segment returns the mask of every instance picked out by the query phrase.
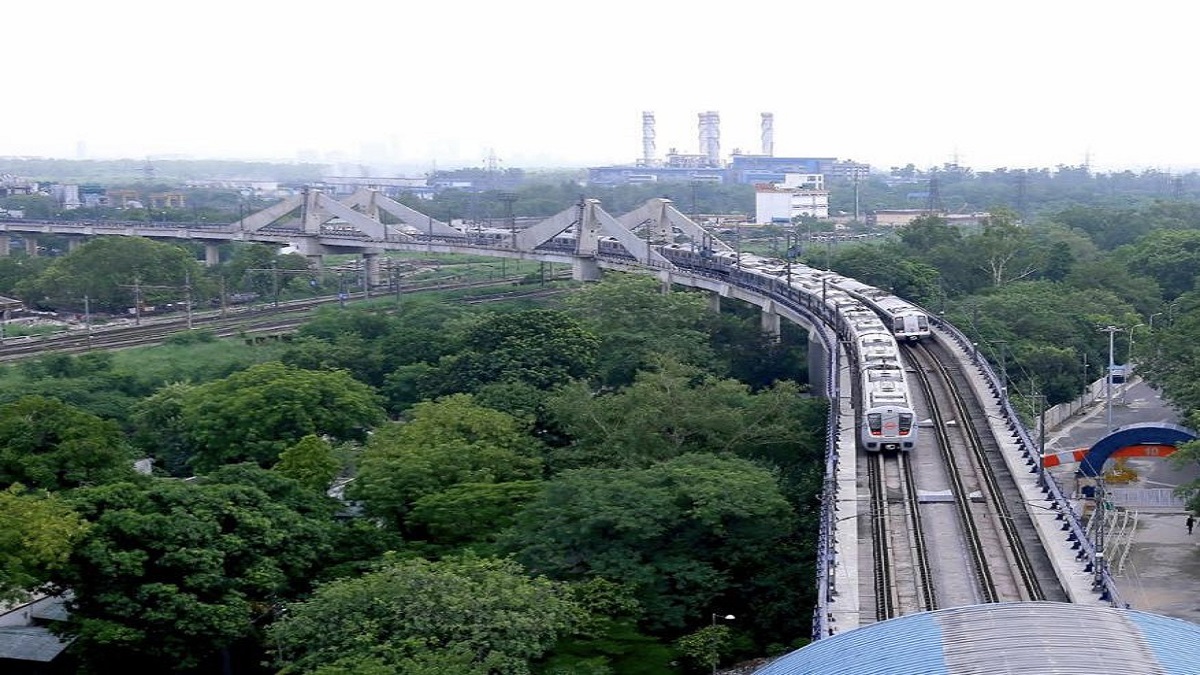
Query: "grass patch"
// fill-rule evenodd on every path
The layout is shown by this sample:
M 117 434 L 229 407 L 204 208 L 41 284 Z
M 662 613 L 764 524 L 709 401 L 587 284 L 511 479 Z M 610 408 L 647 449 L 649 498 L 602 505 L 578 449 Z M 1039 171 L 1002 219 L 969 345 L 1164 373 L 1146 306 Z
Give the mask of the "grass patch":
M 181 381 L 204 382 L 220 378 L 260 363 L 279 360 L 288 345 L 281 342 L 267 342 L 255 345 L 247 345 L 241 338 L 214 339 L 193 342 L 165 343 L 160 345 L 127 350 L 120 350 L 113 353 L 114 369 L 135 374 L 138 380 L 159 385 L 163 383 Z

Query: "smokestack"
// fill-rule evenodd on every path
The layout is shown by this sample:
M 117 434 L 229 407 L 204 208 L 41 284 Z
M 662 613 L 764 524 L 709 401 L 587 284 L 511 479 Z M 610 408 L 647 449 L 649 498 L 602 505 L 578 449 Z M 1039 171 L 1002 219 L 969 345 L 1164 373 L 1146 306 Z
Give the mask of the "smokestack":
M 773 156 L 773 113 L 765 112 L 761 114 L 761 132 L 762 154 L 768 157 Z
M 643 127 L 642 133 L 643 151 L 643 162 L 645 166 L 653 166 L 655 161 L 655 117 L 653 112 L 647 111 L 642 113 Z
M 706 156 L 707 161 L 710 166 L 720 166 L 720 147 L 719 114 L 715 111 L 699 112 L 699 152 Z

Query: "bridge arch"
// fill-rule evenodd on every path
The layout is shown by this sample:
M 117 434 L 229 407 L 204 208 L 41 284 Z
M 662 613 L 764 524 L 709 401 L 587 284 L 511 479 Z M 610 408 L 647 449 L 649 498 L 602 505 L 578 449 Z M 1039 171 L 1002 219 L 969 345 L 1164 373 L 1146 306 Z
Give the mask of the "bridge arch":
M 1134 423 L 1117 429 L 1095 443 L 1083 456 L 1080 469 L 1084 476 L 1096 477 L 1100 475 L 1107 460 L 1115 456 L 1166 456 L 1175 452 L 1179 444 L 1194 440 L 1198 437 L 1196 432 L 1183 426 L 1164 423 Z

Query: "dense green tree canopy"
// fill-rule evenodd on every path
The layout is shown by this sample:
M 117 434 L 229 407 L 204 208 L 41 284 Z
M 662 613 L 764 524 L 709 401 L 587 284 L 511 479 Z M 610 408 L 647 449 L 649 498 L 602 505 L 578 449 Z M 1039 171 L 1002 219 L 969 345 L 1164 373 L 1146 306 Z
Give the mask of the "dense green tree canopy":
M 193 466 L 200 472 L 227 463 L 251 460 L 263 466 L 273 466 L 282 452 L 305 436 L 312 434 L 323 435 L 335 440 L 362 440 L 369 429 L 382 421 L 383 412 L 372 389 L 343 371 L 311 371 L 288 367 L 280 363 L 266 363 L 194 388 L 186 393 L 180 413 L 191 446 Z
M 334 455 L 332 446 L 325 440 L 313 434 L 304 437 L 281 453 L 279 460 L 274 469 L 284 475 L 311 489 L 322 491 L 327 489 L 342 467 Z
M 461 484 L 502 483 L 532 479 L 541 476 L 541 461 L 538 443 L 527 433 L 527 425 L 509 415 L 477 405 L 470 395 L 461 394 L 414 405 L 406 422 L 382 426 L 370 439 L 361 458 L 358 475 L 351 489 L 352 495 L 363 500 L 367 511 L 398 527 L 415 502 L 423 497 L 440 493 Z
M 600 283 L 587 286 L 567 298 L 564 303 L 568 311 L 582 320 L 587 329 L 600 339 L 598 367 L 600 381 L 609 386 L 619 386 L 631 382 L 636 371 L 651 364 L 656 355 L 667 355 L 681 362 L 702 365 L 710 363 L 713 354 L 708 342 L 707 303 L 703 295 L 695 293 L 663 293 L 659 281 L 639 275 L 611 274 Z
M 28 492 L 18 484 L 0 492 L 0 603 L 23 598 L 28 591 L 42 585 L 51 578 L 51 572 L 67 560 L 77 541 L 86 532 L 86 524 L 58 495 L 44 492 Z
M 716 598 L 737 598 L 736 583 L 753 576 L 777 545 L 791 534 L 794 522 L 790 506 L 781 493 L 776 475 L 753 462 L 726 455 L 693 454 L 682 455 L 644 468 L 571 470 L 546 483 L 544 491 L 521 512 L 517 522 L 504 541 L 530 569 L 564 580 L 600 577 L 633 587 L 644 608 L 643 623 L 660 628 L 680 628 L 706 618 Z
M 978 344 L 981 352 L 997 367 L 1004 359 L 1012 392 L 1030 392 L 1035 389 L 1046 394 L 1051 405 L 1073 398 L 1084 384 L 1083 362 L 1093 363 L 1092 376 L 1099 373 L 1099 364 L 1107 361 L 1107 337 L 1099 329 L 1109 325 L 1128 326 L 1138 323 L 1138 316 L 1132 308 L 1108 291 L 1093 289 L 1073 289 L 1048 281 L 1010 283 L 986 295 L 969 298 L 970 305 L 957 305 L 947 317 Z
M 445 673 L 515 675 L 533 673 L 532 664 L 549 651 L 558 639 L 580 626 L 587 616 L 563 585 L 541 578 L 530 578 L 518 564 L 508 560 L 462 557 L 432 562 L 420 559 L 392 561 L 362 577 L 345 579 L 322 586 L 309 601 L 289 605 L 283 619 L 270 628 L 270 642 L 278 648 L 275 657 L 281 673 L 394 673 L 399 675 Z
M 768 456 L 774 458 L 795 452 L 797 445 L 810 440 L 794 423 L 804 404 L 794 383 L 782 383 L 756 394 L 736 380 L 715 378 L 691 367 L 665 360 L 657 371 L 642 371 L 632 386 L 598 396 L 582 383 L 565 388 L 549 402 L 550 414 L 572 443 L 552 452 L 553 467 L 606 466 L 641 467 L 688 452 L 730 452 L 747 457 Z
M 424 354 L 428 358 L 438 355 L 436 363 L 427 361 L 402 363 L 387 379 L 385 390 L 395 407 L 402 409 L 418 401 L 456 393 L 472 393 L 494 384 L 518 384 L 537 390 L 548 390 L 572 379 L 591 377 L 599 348 L 597 338 L 576 319 L 558 310 L 532 309 L 503 313 L 490 313 L 464 317 L 445 326 L 445 332 L 439 335 L 428 326 L 415 330 L 396 331 L 385 340 L 388 347 Z M 414 337 L 435 342 L 424 347 L 414 344 Z
M 251 633 L 275 600 L 303 588 L 319 563 L 333 552 L 328 508 L 315 506 L 301 513 L 246 482 L 185 482 L 169 479 L 145 479 L 140 482 L 120 483 L 75 491 L 70 500 L 91 526 L 56 581 L 73 591 L 71 632 L 79 637 L 74 646 L 93 672 L 185 672 L 213 662 L 218 653 Z
M 35 279 L 18 284 L 17 291 L 24 300 L 33 305 L 43 305 L 83 313 L 85 295 L 89 300 L 91 310 L 121 313 L 135 304 L 135 297 L 139 294 L 146 305 L 185 301 L 187 284 L 201 284 L 202 268 L 191 252 L 181 247 L 138 237 L 95 237 L 69 254 L 55 259 L 44 272 Z M 205 297 L 198 290 L 197 297 Z
M 47 490 L 59 490 L 120 480 L 131 476 L 133 457 L 117 425 L 54 399 L 37 396 L 29 396 L 0 407 L 0 486 L 6 487 L 16 483 Z
M 1128 258 L 1128 266 L 1130 270 L 1153 279 L 1159 284 L 1166 299 L 1173 299 L 1187 292 L 1197 289 L 1197 280 L 1200 276 L 1200 229 L 1185 230 L 1157 230 L 1138 240 Z

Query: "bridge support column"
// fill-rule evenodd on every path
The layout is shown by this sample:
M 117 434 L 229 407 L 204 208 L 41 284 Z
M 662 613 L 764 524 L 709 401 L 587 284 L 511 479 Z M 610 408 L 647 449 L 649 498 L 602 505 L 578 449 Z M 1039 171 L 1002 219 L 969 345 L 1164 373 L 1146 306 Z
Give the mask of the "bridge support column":
M 0 236 L 0 256 L 8 257 L 11 253 L 11 240 L 9 235 L 5 234 Z
M 601 277 L 601 271 L 597 263 L 594 259 L 582 258 L 577 258 L 572 264 L 573 279 L 576 281 L 598 281 Z
M 205 245 L 205 265 L 208 267 L 213 267 L 218 265 L 220 261 L 219 248 L 219 244 L 207 243 Z
M 366 279 L 365 280 L 368 286 L 374 287 L 382 284 L 382 278 L 380 266 L 380 255 L 377 253 L 363 253 L 362 255 Z
M 29 257 L 37 257 L 38 253 L 38 242 L 36 237 L 26 235 L 24 238 L 25 248 L 26 252 Z
M 82 238 L 76 237 L 67 238 L 68 253 L 76 250 L 83 245 L 86 241 Z
M 816 330 L 810 330 L 808 334 L 807 353 L 807 363 L 811 392 L 822 392 L 826 391 L 827 365 L 832 357 L 826 350 L 825 345 L 819 338 Z
M 323 254 L 306 255 L 310 267 L 319 275 L 323 274 Z
M 669 270 L 665 270 L 658 273 L 662 295 L 668 295 L 672 290 L 672 282 L 671 273 Z
M 780 316 L 775 312 L 773 308 L 765 307 L 762 312 L 761 317 L 761 323 L 762 331 L 769 336 L 773 340 L 778 341 L 780 337 Z
M 719 314 L 721 310 L 721 295 L 716 292 L 710 292 L 708 295 L 708 310 Z

